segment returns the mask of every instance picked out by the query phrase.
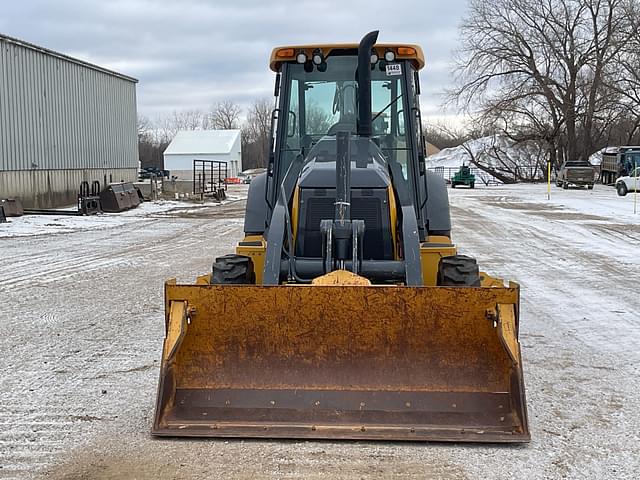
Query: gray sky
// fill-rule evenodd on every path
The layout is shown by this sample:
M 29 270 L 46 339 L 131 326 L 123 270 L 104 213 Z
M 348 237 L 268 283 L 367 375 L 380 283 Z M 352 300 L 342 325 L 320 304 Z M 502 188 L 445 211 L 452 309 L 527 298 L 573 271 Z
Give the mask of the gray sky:
M 421 74 L 423 115 L 438 119 L 442 113 L 440 94 L 451 80 L 450 65 L 452 51 L 457 45 L 457 28 L 466 9 L 466 0 L 336 1 L 293 0 L 280 1 L 238 0 L 234 1 L 178 0 L 12 0 L 4 2 L 0 19 L 0 32 L 139 78 L 138 113 L 154 118 L 182 109 L 207 109 L 212 103 L 229 98 L 245 106 L 255 98 L 273 95 L 273 73 L 267 68 L 271 48 L 278 45 L 312 43 L 357 42 L 369 30 L 380 29 L 379 41 L 417 43 L 424 48 L 427 65 Z

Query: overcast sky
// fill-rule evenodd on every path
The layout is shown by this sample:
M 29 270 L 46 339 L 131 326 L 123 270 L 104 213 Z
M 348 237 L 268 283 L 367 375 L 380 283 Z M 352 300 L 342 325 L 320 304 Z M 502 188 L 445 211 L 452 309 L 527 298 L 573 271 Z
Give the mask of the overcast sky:
M 278 45 L 310 43 L 358 42 L 365 32 L 380 29 L 379 42 L 419 43 L 424 48 L 427 65 L 421 74 L 423 115 L 436 119 L 442 115 L 440 94 L 451 80 L 451 55 L 457 44 L 457 29 L 466 9 L 467 0 L 338 1 L 194 0 L 3 0 L 0 16 L 0 32 L 139 78 L 138 91 L 138 112 L 151 118 L 169 114 L 174 110 L 206 109 L 218 100 L 231 99 L 245 106 L 257 97 L 272 96 L 274 74 L 267 68 L 271 48 Z

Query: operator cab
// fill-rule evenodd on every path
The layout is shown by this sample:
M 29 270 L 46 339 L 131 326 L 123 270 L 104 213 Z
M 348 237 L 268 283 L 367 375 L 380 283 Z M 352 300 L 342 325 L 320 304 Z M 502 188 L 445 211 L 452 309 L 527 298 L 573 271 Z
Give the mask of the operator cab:
M 428 242 L 429 235 L 448 235 L 451 230 L 445 184 L 425 171 L 425 152 L 418 98 L 420 92 L 418 71 L 424 66 L 423 53 L 417 45 L 376 44 L 377 32 L 370 32 L 359 44 L 281 47 L 272 52 L 271 67 L 277 74 L 275 92 L 277 103 L 272 119 L 272 138 L 266 177 L 256 183 L 265 187 L 266 213 L 260 216 L 259 201 L 250 196 L 245 221 L 245 234 L 267 234 L 267 248 L 264 284 L 276 284 L 286 278 L 299 282 L 309 281 L 336 268 L 350 270 L 376 282 L 404 281 L 408 285 L 422 284 L 421 265 L 411 259 L 420 258 L 420 242 Z M 432 193 L 427 199 L 427 186 Z
M 357 45 L 319 47 L 284 47 L 273 51 L 271 67 L 278 72 L 279 107 L 274 155 L 278 157 L 276 177 L 281 177 L 297 155 L 305 155 L 325 136 L 335 136 L 338 131 L 345 131 L 357 135 L 358 118 Z M 419 47 L 381 46 L 374 48 L 371 57 L 371 87 L 372 139 L 379 147 L 385 157 L 400 164 L 405 181 L 416 176 L 411 160 L 412 155 L 423 155 L 423 150 L 418 101 L 418 70 L 425 64 Z M 272 60 L 282 58 L 280 51 L 288 54 L 292 61 Z M 400 58 L 398 49 L 407 54 Z

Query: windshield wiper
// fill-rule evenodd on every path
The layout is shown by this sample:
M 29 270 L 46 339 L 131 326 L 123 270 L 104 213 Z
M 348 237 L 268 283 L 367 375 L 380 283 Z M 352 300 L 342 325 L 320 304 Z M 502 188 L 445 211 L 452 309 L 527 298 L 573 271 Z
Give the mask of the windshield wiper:
M 397 100 L 401 98 L 403 95 L 404 94 L 400 94 L 386 106 L 383 110 L 378 113 L 372 118 L 372 122 L 374 121 L 381 115 L 390 107 L 397 102 Z

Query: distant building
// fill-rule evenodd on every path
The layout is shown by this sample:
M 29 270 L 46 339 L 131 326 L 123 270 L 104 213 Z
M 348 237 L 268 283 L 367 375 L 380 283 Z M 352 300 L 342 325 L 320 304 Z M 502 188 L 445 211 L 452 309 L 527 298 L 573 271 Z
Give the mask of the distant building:
M 138 146 L 136 119 L 136 79 L 35 45 L 0 34 L 0 198 L 19 197 L 25 207 L 45 208 L 69 205 L 76 202 L 78 189 L 82 181 L 106 183 L 137 180 Z
M 179 181 L 191 181 L 193 177 L 193 160 L 213 160 L 222 161 L 227 164 L 227 177 L 237 177 L 242 170 L 241 157 L 241 130 L 194 130 L 192 131 L 179 131 L 164 152 L 164 168 L 170 171 L 171 176 L 175 176 Z

